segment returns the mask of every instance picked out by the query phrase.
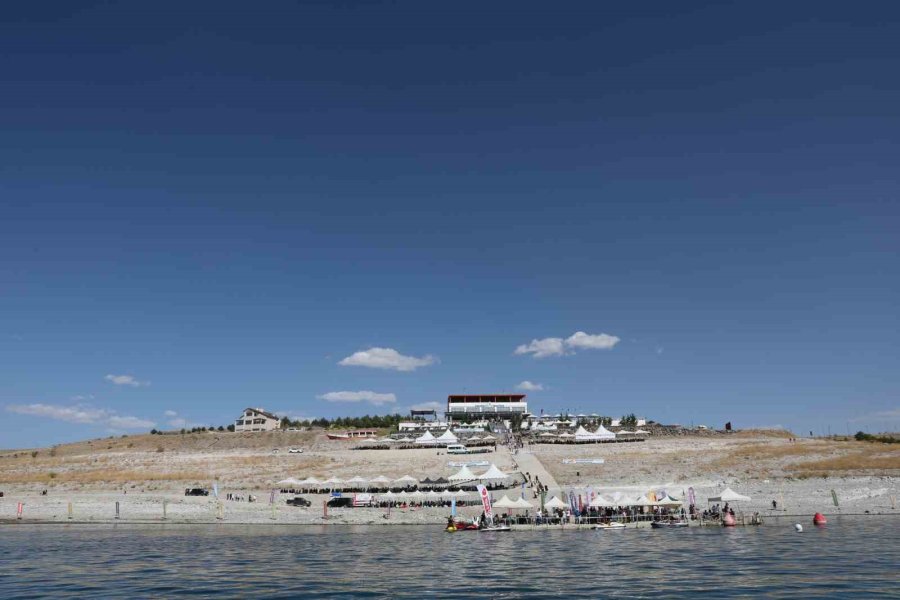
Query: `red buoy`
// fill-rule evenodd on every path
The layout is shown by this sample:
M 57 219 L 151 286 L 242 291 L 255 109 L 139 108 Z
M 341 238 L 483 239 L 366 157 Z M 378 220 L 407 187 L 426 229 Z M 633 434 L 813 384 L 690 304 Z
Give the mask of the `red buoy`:
M 827 519 L 822 513 L 816 512 L 813 518 L 813 524 L 816 525 L 823 525 L 827 523 Z

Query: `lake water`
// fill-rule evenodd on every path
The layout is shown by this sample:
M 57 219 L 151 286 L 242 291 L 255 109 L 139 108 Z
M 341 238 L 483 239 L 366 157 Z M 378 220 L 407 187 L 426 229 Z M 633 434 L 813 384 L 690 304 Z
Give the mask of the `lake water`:
M 822 530 L 804 522 L 804 533 L 795 533 L 790 523 L 733 529 L 697 528 L 676 530 L 552 531 L 448 534 L 436 527 L 293 527 L 228 525 L 210 526 L 142 526 L 16 525 L 0 526 L 0 598 L 86 597 L 107 598 L 214 596 L 218 598 L 273 597 L 445 598 L 600 597 L 737 597 L 763 594 L 769 597 L 900 598 L 900 519 L 834 519 Z

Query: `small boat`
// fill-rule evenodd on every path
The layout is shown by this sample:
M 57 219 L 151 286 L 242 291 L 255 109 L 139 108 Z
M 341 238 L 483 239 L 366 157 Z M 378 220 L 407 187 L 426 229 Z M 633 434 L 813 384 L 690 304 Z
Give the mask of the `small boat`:
M 689 527 L 689 522 L 682 520 L 677 521 L 655 521 L 651 522 L 651 528 L 668 528 Z
M 510 527 L 505 525 L 493 525 L 480 528 L 479 531 L 484 532 L 506 532 L 511 531 Z
M 593 526 L 592 529 L 597 530 L 619 529 L 623 529 L 626 527 L 624 523 L 616 522 L 612 522 L 608 523 L 601 523 Z

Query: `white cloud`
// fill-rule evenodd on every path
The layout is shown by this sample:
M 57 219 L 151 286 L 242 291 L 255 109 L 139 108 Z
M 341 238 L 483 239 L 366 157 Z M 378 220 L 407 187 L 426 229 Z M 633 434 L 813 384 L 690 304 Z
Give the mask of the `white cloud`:
M 588 334 L 582 331 L 578 331 L 565 340 L 566 346 L 571 348 L 582 349 L 611 349 L 620 341 L 619 337 L 602 333 L 594 335 Z
M 188 422 L 185 418 L 181 417 L 177 417 L 171 419 L 166 422 L 171 427 L 181 429 L 179 428 L 184 428 L 189 426 Z
M 418 368 L 431 365 L 437 363 L 437 358 L 431 355 L 421 357 L 407 356 L 403 355 L 391 348 L 372 347 L 367 350 L 356 352 L 338 363 L 343 366 L 359 366 L 382 369 L 388 369 L 406 372 L 413 371 Z
M 150 385 L 150 381 L 139 381 L 134 376 L 126 374 L 121 375 L 109 374 L 104 377 L 105 380 L 117 385 L 126 385 L 136 387 L 146 386 Z
M 112 411 L 84 405 L 67 406 L 36 403 L 24 405 L 9 405 L 5 408 L 12 413 L 42 417 L 68 422 L 81 424 L 102 425 L 116 429 L 144 429 L 153 427 L 155 422 L 131 416 L 119 415 Z
M 94 399 L 94 397 L 91 393 L 86 395 L 76 395 L 71 397 L 70 399 L 77 402 Z
M 317 396 L 317 398 L 331 402 L 368 402 L 374 405 L 382 405 L 396 402 L 396 396 L 392 393 L 378 393 L 368 390 L 363 390 L 359 391 L 345 391 L 331 392 Z
M 565 350 L 562 338 L 546 338 L 542 339 L 534 339 L 528 344 L 519 345 L 515 350 L 515 354 L 533 354 L 533 358 L 543 358 L 545 357 L 564 354 Z
M 536 383 L 526 380 L 525 380 L 516 385 L 517 389 L 525 391 L 541 391 L 545 388 L 541 383 Z
M 177 416 L 178 412 L 171 410 L 167 410 L 162 414 L 166 417 L 173 417 Z
M 540 339 L 534 339 L 528 344 L 519 345 L 513 353 L 520 355 L 525 354 L 532 354 L 534 358 L 542 358 L 552 356 L 560 356 L 573 353 L 577 350 L 598 349 L 611 349 L 621 341 L 619 337 L 603 333 L 597 334 L 588 334 L 582 331 L 578 331 L 567 338 L 551 337 Z

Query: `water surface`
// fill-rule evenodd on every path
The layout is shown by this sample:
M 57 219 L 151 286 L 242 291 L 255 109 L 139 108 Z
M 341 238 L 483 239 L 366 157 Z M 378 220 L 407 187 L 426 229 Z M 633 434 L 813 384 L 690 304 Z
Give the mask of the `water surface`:
M 788 523 L 751 528 L 693 528 L 686 530 L 542 531 L 495 534 L 464 533 L 448 534 L 439 528 L 407 526 L 303 527 L 224 525 L 185 526 L 181 525 L 146 526 L 16 525 L 0 526 L 0 598 L 85 597 L 111 598 L 213 596 L 220 598 L 273 597 L 445 598 L 650 597 L 654 598 L 767 596 L 771 597 L 900 598 L 898 583 L 900 519 L 842 519 L 820 529 L 809 525 L 798 535 Z

